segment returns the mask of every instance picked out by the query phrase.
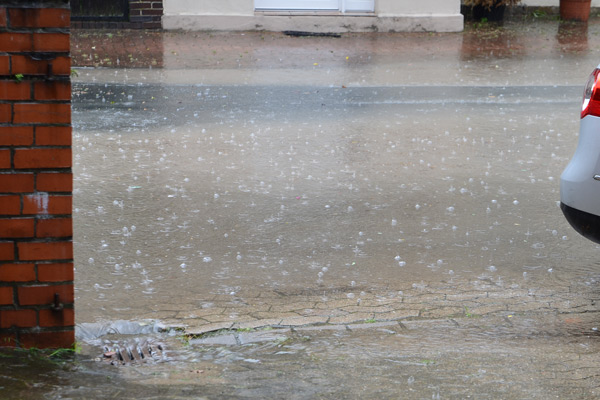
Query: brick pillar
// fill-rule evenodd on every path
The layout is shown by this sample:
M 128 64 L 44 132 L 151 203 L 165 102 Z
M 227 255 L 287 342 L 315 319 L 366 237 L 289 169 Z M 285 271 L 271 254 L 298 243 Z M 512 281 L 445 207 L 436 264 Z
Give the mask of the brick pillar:
M 70 15 L 69 0 L 0 0 L 0 346 L 39 347 L 70 347 L 74 342 L 72 214 L 70 44 Z

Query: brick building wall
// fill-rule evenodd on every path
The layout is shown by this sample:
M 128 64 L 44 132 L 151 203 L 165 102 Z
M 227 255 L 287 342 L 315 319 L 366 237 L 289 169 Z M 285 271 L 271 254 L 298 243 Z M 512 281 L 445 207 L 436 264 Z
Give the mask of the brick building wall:
M 163 0 L 129 0 L 129 15 L 127 21 L 106 21 L 94 20 L 90 21 L 76 20 L 72 21 L 71 27 L 77 29 L 162 29 Z
M 130 24 L 142 24 L 138 28 L 149 29 L 158 29 L 162 27 L 161 21 L 163 13 L 163 0 L 129 0 L 130 6 Z
M 72 213 L 70 46 L 70 10 L 68 0 L 0 0 L 0 346 L 39 347 L 70 347 L 74 341 Z

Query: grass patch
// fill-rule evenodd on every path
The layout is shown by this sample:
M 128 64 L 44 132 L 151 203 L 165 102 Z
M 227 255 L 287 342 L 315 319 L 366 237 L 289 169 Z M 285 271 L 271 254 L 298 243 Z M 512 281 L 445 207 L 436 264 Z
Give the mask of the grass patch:
M 468 318 L 478 318 L 482 317 L 480 315 L 471 313 L 468 307 L 465 306 L 464 309 L 464 316 Z

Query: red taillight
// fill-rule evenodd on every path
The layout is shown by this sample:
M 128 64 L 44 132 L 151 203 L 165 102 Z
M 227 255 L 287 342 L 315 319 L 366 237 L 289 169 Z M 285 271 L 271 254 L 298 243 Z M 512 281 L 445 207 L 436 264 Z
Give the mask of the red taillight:
M 583 101 L 581 115 L 581 119 L 588 115 L 600 117 L 600 87 L 599 83 L 600 73 L 600 69 L 596 68 L 592 73 L 589 78 L 584 91 Z

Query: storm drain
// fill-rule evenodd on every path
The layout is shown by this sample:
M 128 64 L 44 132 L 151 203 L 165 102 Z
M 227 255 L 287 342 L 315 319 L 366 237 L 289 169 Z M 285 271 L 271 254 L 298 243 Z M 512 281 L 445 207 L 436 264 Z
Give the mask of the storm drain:
M 113 365 L 123 365 L 142 364 L 150 362 L 154 363 L 166 360 L 165 359 L 164 354 L 164 346 L 165 345 L 148 342 L 129 344 L 117 344 L 104 347 L 103 360 Z

